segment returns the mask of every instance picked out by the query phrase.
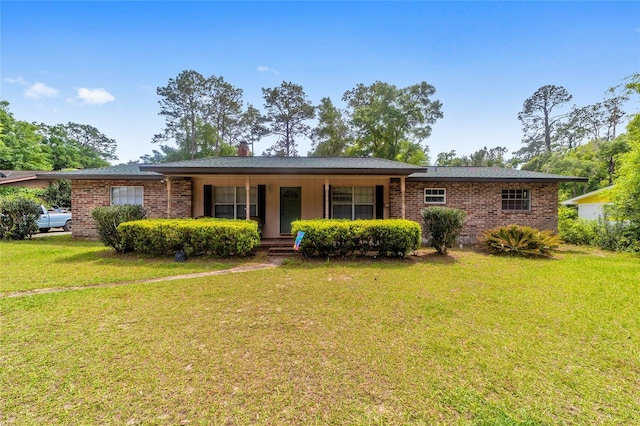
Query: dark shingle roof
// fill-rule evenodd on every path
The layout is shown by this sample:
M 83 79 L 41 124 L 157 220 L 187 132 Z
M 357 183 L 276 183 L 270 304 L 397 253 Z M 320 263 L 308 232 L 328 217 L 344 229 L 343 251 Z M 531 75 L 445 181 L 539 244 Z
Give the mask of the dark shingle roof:
M 134 179 L 162 179 L 163 175 L 150 171 L 142 171 L 139 164 L 127 164 L 125 165 L 118 165 L 109 167 L 90 169 L 85 169 L 70 171 L 46 172 L 38 173 L 38 177 L 44 178 L 63 179 L 107 179 L 111 178 Z
M 38 179 L 162 179 L 164 175 L 233 174 L 329 175 L 333 174 L 348 175 L 406 175 L 408 181 L 486 181 L 541 182 L 586 181 L 585 178 L 494 167 L 452 167 L 440 166 L 420 167 L 385 159 L 344 157 L 338 158 L 292 157 L 213 157 L 187 161 L 145 165 L 131 164 L 92 169 L 78 170 L 66 172 L 37 172 Z
M 587 178 L 571 176 L 565 176 L 553 174 L 497 167 L 460 167 L 438 166 L 429 166 L 425 171 L 413 174 L 408 177 L 408 181 L 483 181 L 488 182 L 495 181 L 536 182 L 587 181 Z
M 344 157 L 336 158 L 305 157 L 214 157 L 198 159 L 191 161 L 182 161 L 169 163 L 142 165 L 141 170 L 155 171 L 160 173 L 175 174 L 230 174 L 234 173 L 253 174 L 356 174 L 379 175 L 383 174 L 400 175 L 406 175 L 423 170 L 423 167 L 407 164 L 385 159 L 375 158 Z
M 20 182 L 32 180 L 36 180 L 38 178 L 37 175 L 45 172 L 37 171 L 27 171 L 5 170 L 0 170 L 0 185 Z

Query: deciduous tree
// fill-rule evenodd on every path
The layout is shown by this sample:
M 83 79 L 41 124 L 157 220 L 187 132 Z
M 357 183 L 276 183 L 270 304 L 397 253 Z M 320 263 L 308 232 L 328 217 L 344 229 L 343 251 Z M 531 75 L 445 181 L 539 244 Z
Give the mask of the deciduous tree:
M 443 116 L 440 101 L 430 99 L 435 93 L 435 88 L 427 83 L 423 82 L 403 88 L 398 88 L 394 85 L 384 82 L 378 81 L 368 86 L 359 83 L 355 88 L 344 93 L 343 99 L 347 104 L 350 123 L 354 131 L 355 140 L 350 152 L 355 155 L 394 159 L 403 159 L 423 162 L 428 159 L 425 148 L 420 145 L 430 136 L 433 124 Z
M 42 136 L 37 133 L 38 128 L 36 125 L 23 121 L 16 120 L 9 110 L 9 103 L 6 101 L 0 101 L 0 169 L 11 170 L 50 170 L 52 166 L 49 156 L 44 146 L 41 142 Z
M 617 212 L 632 225 L 636 240 L 636 246 L 640 249 L 640 113 L 636 113 L 627 125 L 627 140 L 630 150 L 621 157 L 621 165 L 618 170 L 613 193 L 613 197 Z M 629 77 L 626 86 L 628 93 L 640 94 L 640 72 Z
M 113 139 L 108 137 L 102 133 L 95 127 L 89 125 L 70 122 L 63 126 L 69 139 L 76 142 L 80 146 L 86 148 L 91 151 L 96 153 L 99 157 L 106 161 L 111 160 L 117 160 L 118 158 L 115 153 L 117 146 L 117 142 Z
M 436 165 L 443 166 L 463 166 L 486 167 L 506 167 L 507 161 L 504 156 L 508 152 L 507 148 L 497 146 L 497 147 L 489 149 L 486 147 L 476 151 L 468 156 L 457 157 L 455 149 L 446 153 L 440 153 L 437 158 Z
M 43 138 L 42 143 L 47 147 L 53 170 L 60 170 L 68 168 L 94 168 L 109 166 L 107 159 L 116 159 L 115 152 L 116 142 L 102 134 L 95 127 L 73 123 L 53 125 L 52 126 L 41 123 L 38 129 Z

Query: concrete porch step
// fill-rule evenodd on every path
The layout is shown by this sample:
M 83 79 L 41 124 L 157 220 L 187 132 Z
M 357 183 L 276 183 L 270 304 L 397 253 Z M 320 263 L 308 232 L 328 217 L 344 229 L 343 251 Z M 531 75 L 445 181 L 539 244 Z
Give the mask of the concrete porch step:
M 269 247 L 268 252 L 269 256 L 286 256 L 295 255 L 299 252 L 296 252 L 293 248 L 293 244 L 289 246 L 275 246 Z

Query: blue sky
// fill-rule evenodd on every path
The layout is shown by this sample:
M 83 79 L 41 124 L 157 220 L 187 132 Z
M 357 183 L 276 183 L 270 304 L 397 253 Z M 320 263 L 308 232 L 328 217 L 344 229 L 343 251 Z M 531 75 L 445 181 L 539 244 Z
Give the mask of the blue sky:
M 184 70 L 193 69 L 206 76 L 221 75 L 230 83 L 244 90 L 244 100 L 262 109 L 262 87 L 277 87 L 283 80 L 301 84 L 314 105 L 327 95 L 340 107 L 342 94 L 360 83 L 367 85 L 379 79 L 401 87 L 425 81 L 436 87 L 436 97 L 443 103 L 444 118 L 434 125 L 432 136 L 425 141 L 434 160 L 438 153 L 454 149 L 464 155 L 483 147 L 506 146 L 511 152 L 521 148 L 521 129 L 517 116 L 525 99 L 543 84 L 563 85 L 574 97 L 571 104 L 584 105 L 601 101 L 607 88 L 621 83 L 625 77 L 640 70 L 640 2 L 222 2 L 114 1 L 108 2 L 0 1 L 0 99 L 7 100 L 16 119 L 51 124 L 71 122 L 90 124 L 117 141 L 120 163 L 136 159 L 155 148 L 150 139 L 164 127 L 155 90 Z M 299 151 L 304 155 L 310 148 L 309 141 L 301 141 Z M 255 147 L 259 154 L 271 143 L 266 140 Z M 640 111 L 637 101 L 626 106 L 631 111 Z

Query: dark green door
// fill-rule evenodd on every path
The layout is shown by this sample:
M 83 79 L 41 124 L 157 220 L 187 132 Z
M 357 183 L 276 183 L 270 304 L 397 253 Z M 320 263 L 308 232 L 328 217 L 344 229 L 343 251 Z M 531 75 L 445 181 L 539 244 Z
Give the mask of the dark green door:
M 280 234 L 291 234 L 291 222 L 301 218 L 301 187 L 282 187 L 280 190 Z

